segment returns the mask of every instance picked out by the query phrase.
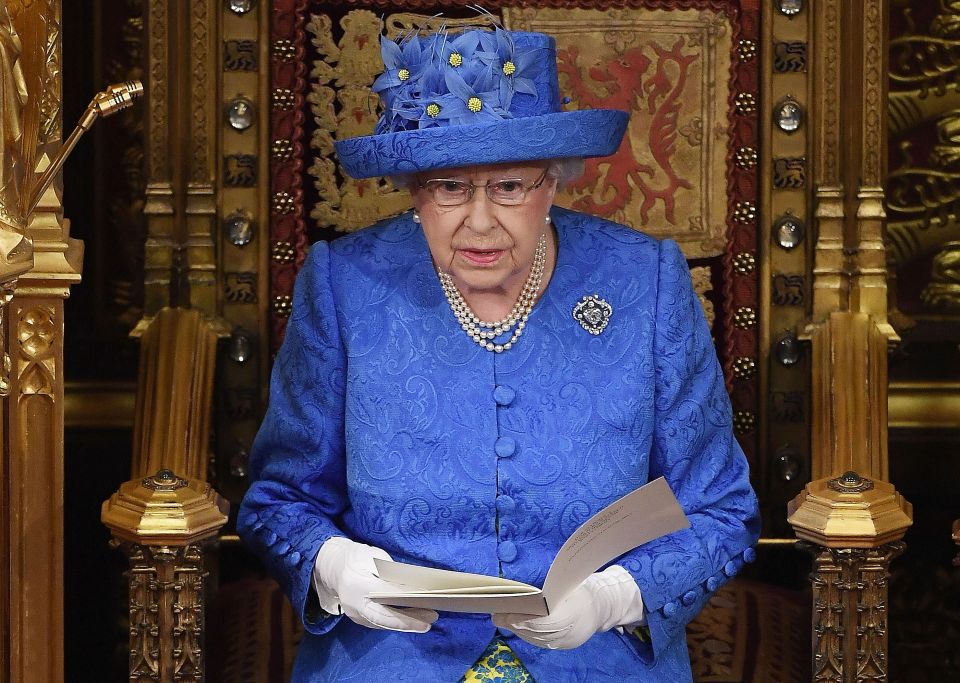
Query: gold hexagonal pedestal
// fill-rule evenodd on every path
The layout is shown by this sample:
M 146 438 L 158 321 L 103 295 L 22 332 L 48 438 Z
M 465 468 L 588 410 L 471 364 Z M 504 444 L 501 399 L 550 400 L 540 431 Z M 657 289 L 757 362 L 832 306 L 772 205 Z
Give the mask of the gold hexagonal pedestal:
M 102 505 L 101 520 L 119 540 L 148 545 L 188 545 L 213 535 L 226 523 L 230 504 L 215 492 L 208 483 L 181 479 L 168 470 L 162 470 L 151 477 L 126 482 Z
M 129 681 L 154 680 L 163 683 L 177 681 L 203 681 L 203 661 L 204 577 L 202 542 L 213 537 L 227 521 L 229 504 L 206 483 L 182 479 L 168 470 L 162 470 L 153 476 L 127 482 L 102 505 L 101 520 L 113 533 L 115 545 L 128 556 L 130 568 L 126 574 L 129 581 L 130 645 Z
M 803 491 L 788 504 L 788 521 L 793 527 L 798 538 L 827 548 L 872 548 L 901 539 L 912 522 L 912 506 L 888 482 L 867 480 L 854 472 L 848 472 L 838 477 L 809 482 Z
M 813 593 L 813 680 L 849 683 L 887 680 L 887 617 L 889 564 L 905 547 L 900 540 L 912 522 L 912 507 L 889 483 L 867 479 L 854 472 L 847 472 L 839 477 L 811 482 L 788 505 L 788 518 L 803 546 L 814 554 L 814 565 L 811 577 Z

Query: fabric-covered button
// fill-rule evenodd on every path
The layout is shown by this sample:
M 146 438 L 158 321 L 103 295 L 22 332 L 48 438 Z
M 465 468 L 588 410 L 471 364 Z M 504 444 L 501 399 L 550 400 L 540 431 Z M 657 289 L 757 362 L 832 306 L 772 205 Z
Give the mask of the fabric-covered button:
M 495 452 L 497 456 L 506 458 L 514 455 L 516 448 L 516 441 L 511 437 L 499 437 L 495 443 Z
M 751 547 L 744 550 L 742 554 L 743 560 L 747 563 L 751 563 L 755 561 L 756 557 L 756 553 L 755 549 Z
M 504 515 L 513 513 L 517 507 L 515 501 L 511 496 L 503 495 L 496 498 L 496 508 L 499 514 Z
M 294 567 L 298 565 L 301 559 L 301 555 L 298 551 L 294 551 L 284 556 L 284 563 L 289 567 Z
M 274 552 L 279 554 L 283 554 L 287 552 L 291 547 L 288 541 L 281 541 L 274 547 Z
M 515 544 L 511 541 L 502 541 L 498 547 L 498 556 L 501 562 L 511 562 L 515 560 L 517 555 L 517 549 Z
M 506 385 L 499 385 L 494 389 L 493 398 L 497 404 L 503 406 L 507 406 L 511 404 L 515 397 L 515 390 Z
M 266 545 L 271 546 L 275 544 L 278 538 L 277 534 L 275 532 L 268 530 L 264 537 L 264 541 Z
M 671 601 L 663 605 L 662 610 L 663 615 L 667 617 L 671 617 L 675 615 L 678 609 L 677 603 Z
M 693 604 L 696 600 L 698 596 L 697 592 L 693 590 L 690 590 L 683 595 L 682 600 L 683 604 L 687 606 Z
M 721 584 L 721 580 L 716 576 L 712 576 L 707 579 L 706 584 L 708 591 L 712 592 L 717 590 Z
M 729 577 L 733 577 L 737 573 L 738 569 L 737 564 L 731 560 L 724 565 L 723 570 L 724 574 Z

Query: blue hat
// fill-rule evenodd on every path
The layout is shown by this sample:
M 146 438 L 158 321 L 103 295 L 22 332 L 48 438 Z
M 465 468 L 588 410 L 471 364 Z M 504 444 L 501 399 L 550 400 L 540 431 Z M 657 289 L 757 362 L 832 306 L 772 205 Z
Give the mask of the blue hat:
M 608 156 L 617 150 L 627 125 L 628 113 L 616 110 L 561 111 L 554 38 L 540 33 L 508 31 L 498 27 L 493 30 L 472 30 L 453 36 L 444 31 L 427 36 L 412 35 L 395 42 L 384 37 L 380 42 L 386 71 L 378 77 L 372 88 L 380 97 L 385 109 L 372 135 L 336 141 L 336 151 L 344 170 L 355 178 L 414 173 L 433 169 L 574 157 Z

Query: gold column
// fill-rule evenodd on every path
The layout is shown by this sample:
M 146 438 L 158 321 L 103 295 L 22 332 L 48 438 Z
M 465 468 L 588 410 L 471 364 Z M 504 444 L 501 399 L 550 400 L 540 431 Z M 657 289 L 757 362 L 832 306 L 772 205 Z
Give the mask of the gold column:
M 141 336 L 140 368 L 135 413 L 131 476 L 144 476 L 163 468 L 175 470 L 193 480 L 206 481 L 210 457 L 209 446 L 217 341 L 229 332 L 219 323 L 205 320 L 198 309 L 162 308 Z
M 80 280 L 82 244 L 69 237 L 69 223 L 63 219 L 60 184 L 55 182 L 42 197 L 35 213 L 28 210 L 37 175 L 47 167 L 61 140 L 60 0 L 9 0 L 0 7 L 2 107 L 4 120 L 0 188 L 0 244 L 3 258 L 0 264 L 0 342 L 5 352 L 0 356 L 3 452 L 0 461 L 0 552 L 4 559 L 0 573 L 0 662 L 0 681 L 43 682 L 63 680 L 63 322 L 63 305 L 72 285 Z
M 200 309 L 209 316 L 217 315 L 219 302 L 216 259 L 216 181 L 218 165 L 216 153 L 217 135 L 221 125 L 217 99 L 218 27 L 216 19 L 223 6 L 214 0 L 192 0 L 188 3 L 148 0 L 146 14 L 148 61 L 147 92 L 149 103 L 146 121 L 147 165 L 146 213 L 148 234 L 145 247 L 145 313 L 147 320 L 164 306 L 190 306 Z
M 838 0 L 822 0 L 809 8 L 816 16 L 816 53 L 814 82 L 822 84 L 815 93 L 817 104 L 812 113 L 818 143 L 814 153 L 815 200 L 817 221 L 812 311 L 803 336 L 811 341 L 813 362 L 813 476 L 814 480 L 852 469 L 879 479 L 887 479 L 886 414 L 887 389 L 886 354 L 888 345 L 900 341 L 887 320 L 886 259 L 883 237 L 885 220 L 883 187 L 885 175 L 886 29 L 887 12 L 884 0 L 859 0 L 843 3 Z
M 147 679 L 165 683 L 203 680 L 204 577 L 202 543 L 215 536 L 227 520 L 229 504 L 206 484 L 179 478 L 169 470 L 162 470 L 153 476 L 127 482 L 102 505 L 101 519 L 114 535 L 113 544 L 124 552 L 130 561 L 129 580 L 130 645 L 129 680 L 133 683 Z
M 812 482 L 788 505 L 790 524 L 815 555 L 813 575 L 813 679 L 819 681 L 885 681 L 888 669 L 886 616 L 888 563 L 904 549 L 900 540 L 911 522 L 912 508 L 888 483 L 887 426 L 887 346 L 900 341 L 887 320 L 884 190 L 886 149 L 887 8 L 884 0 L 822 0 L 809 4 L 817 22 L 814 82 L 820 84 L 812 119 L 819 142 L 814 154 L 817 231 L 811 316 L 803 335 L 811 342 L 812 379 Z

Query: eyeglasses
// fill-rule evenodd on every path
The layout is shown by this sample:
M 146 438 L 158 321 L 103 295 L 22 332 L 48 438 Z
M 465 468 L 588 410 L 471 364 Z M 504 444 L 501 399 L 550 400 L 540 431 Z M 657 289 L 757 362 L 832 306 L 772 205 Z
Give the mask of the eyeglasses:
M 418 183 L 418 187 L 426 190 L 433 202 L 440 206 L 450 207 L 462 205 L 468 203 L 474 196 L 476 189 L 483 188 L 491 202 L 505 206 L 512 206 L 524 203 L 530 191 L 538 188 L 545 182 L 548 169 L 544 169 L 543 173 L 531 185 L 524 185 L 523 179 L 504 179 L 479 185 L 456 179 L 432 179 Z

